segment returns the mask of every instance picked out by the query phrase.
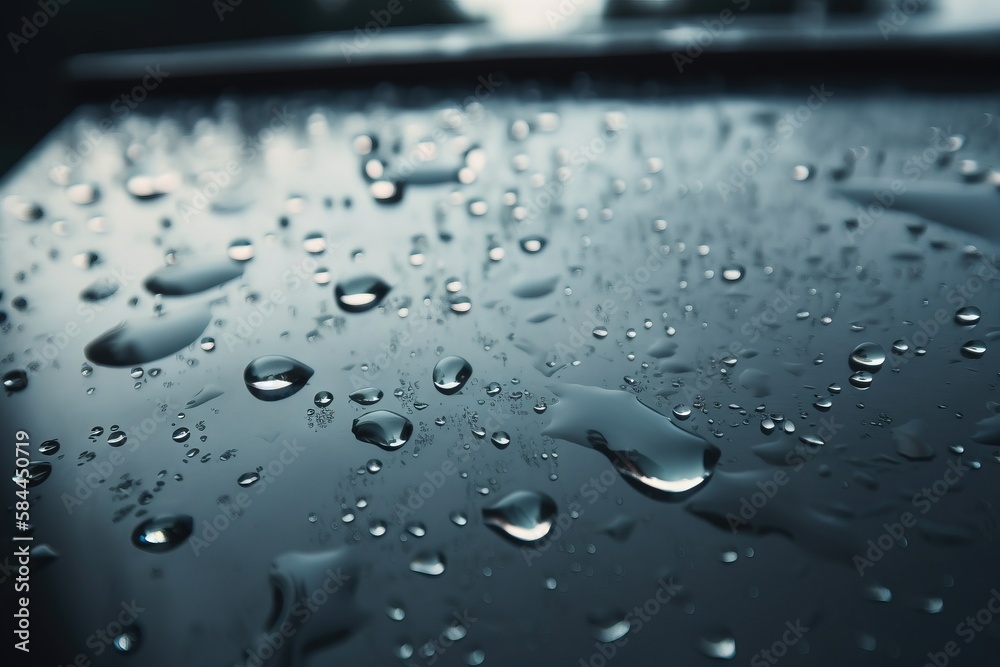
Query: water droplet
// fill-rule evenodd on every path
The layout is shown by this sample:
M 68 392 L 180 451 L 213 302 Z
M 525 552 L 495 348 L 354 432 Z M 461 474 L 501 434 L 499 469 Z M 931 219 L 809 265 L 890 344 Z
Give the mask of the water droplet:
M 497 529 L 516 540 L 530 542 L 541 539 L 547 535 L 551 529 L 557 510 L 555 501 L 547 495 L 531 491 L 517 491 L 509 494 L 492 505 L 484 508 L 482 512 L 484 523 Z
M 329 645 L 342 641 L 348 641 L 352 634 L 366 619 L 356 603 L 356 593 L 363 575 L 349 549 L 341 548 L 328 551 L 291 552 L 280 555 L 273 562 L 270 573 L 274 605 L 268 616 L 270 622 L 267 630 L 254 639 L 249 654 L 254 655 L 263 646 L 274 647 L 271 638 L 281 635 L 281 629 L 295 628 L 274 651 L 273 659 L 264 661 L 274 665 L 302 665 L 315 663 L 315 653 L 328 654 Z M 308 623 L 302 620 L 302 594 L 312 595 L 321 590 L 328 593 L 324 603 L 312 605 Z
M 352 401 L 361 405 L 373 405 L 377 403 L 383 398 L 384 394 L 380 389 L 373 387 L 368 387 L 359 389 L 351 393 L 349 397 Z
M 27 473 L 26 483 L 28 487 L 33 487 L 37 486 L 46 480 L 51 473 L 52 469 L 52 465 L 48 462 L 42 461 L 30 461 L 26 467 Z M 11 478 L 16 482 L 20 481 L 22 478 L 17 475 Z
M 145 551 L 159 553 L 171 550 L 179 546 L 191 535 L 193 528 L 193 518 L 188 515 L 164 515 L 145 520 L 134 529 L 131 537 L 133 545 Z
M 211 337 L 204 337 L 200 342 L 200 346 L 203 351 L 210 352 L 214 350 L 216 345 L 215 339 Z
M 193 343 L 202 333 L 211 320 L 211 310 L 206 306 L 196 306 L 183 310 L 179 309 L 158 317 L 124 322 L 104 333 L 86 345 L 83 352 L 91 362 L 107 366 L 131 366 L 156 360 L 172 354 Z
M 978 359 L 984 356 L 986 352 L 986 346 L 984 341 L 980 340 L 971 340 L 964 343 L 961 348 L 961 353 L 963 357 L 970 359 Z
M 492 443 L 499 449 L 505 449 L 511 442 L 510 436 L 505 431 L 497 431 L 492 434 L 491 439 Z
M 548 407 L 546 403 L 540 400 L 533 407 L 533 411 L 538 414 L 542 414 L 546 411 Z
M 453 312 L 460 314 L 468 313 L 472 307 L 472 303 L 470 298 L 466 296 L 455 296 L 448 300 L 449 309 Z
M 366 274 L 339 282 L 335 288 L 335 295 L 337 302 L 341 309 L 347 312 L 356 313 L 367 311 L 377 306 L 389 292 L 391 287 L 379 277 Z
M 314 397 L 314 403 L 317 407 L 324 408 L 331 404 L 334 398 L 333 393 L 326 391 L 321 391 L 316 393 Z
M 304 236 L 302 245 L 304 250 L 308 253 L 313 254 L 322 254 L 327 249 L 327 242 L 325 236 L 320 232 L 310 232 Z
M 978 324 L 981 318 L 981 311 L 979 308 L 972 306 L 967 306 L 957 310 L 954 318 L 956 323 L 963 326 L 972 326 Z
M 462 389 L 472 374 L 472 368 L 468 361 L 458 356 L 447 356 L 438 361 L 433 370 L 432 377 L 435 388 L 443 394 L 448 395 L 454 394 Z
M 738 265 L 731 265 L 722 268 L 721 274 L 723 279 L 728 282 L 739 282 L 744 276 L 746 271 L 744 266 Z
M 813 403 L 813 405 L 816 409 L 824 412 L 829 411 L 832 407 L 832 403 L 831 399 L 827 398 L 822 398 Z
M 5 390 L 9 392 L 17 392 L 26 389 L 28 385 L 28 375 L 24 370 L 17 369 L 6 372 L 2 377 L 2 383 Z
M 595 449 L 609 458 L 619 473 L 642 490 L 656 497 L 661 493 L 683 493 L 699 487 L 710 477 L 721 452 L 702 438 L 681 429 L 668 419 L 642 403 L 632 393 L 560 383 L 551 389 L 561 400 L 552 407 L 554 415 L 551 423 L 543 434 Z
M 172 435 L 172 438 L 175 442 L 182 443 L 188 440 L 190 436 L 190 430 L 185 427 L 180 427 L 175 430 Z
M 715 633 L 701 638 L 699 645 L 700 650 L 708 657 L 719 659 L 732 659 L 736 654 L 736 642 L 729 632 L 725 631 Z
M 859 345 L 853 350 L 849 358 L 849 364 L 851 369 L 855 371 L 866 371 L 873 374 L 878 372 L 886 360 L 886 356 L 882 347 L 875 343 L 867 342 Z
M 292 396 L 304 386 L 314 373 L 313 369 L 292 358 L 280 355 L 269 355 L 255 359 L 244 370 L 244 381 L 248 389 L 253 396 L 264 401 L 276 401 Z
M 90 302 L 97 302 L 111 297 L 118 291 L 120 284 L 119 280 L 109 277 L 104 277 L 96 280 L 81 291 L 79 296 L 82 300 Z
M 41 454 L 50 456 L 56 454 L 60 448 L 59 440 L 53 439 L 42 442 L 38 449 L 39 453 Z
M 602 339 L 608 337 L 608 329 L 603 326 L 599 326 L 594 328 L 592 333 L 595 338 Z
M 914 419 L 901 426 L 892 429 L 892 436 L 897 452 L 910 460 L 924 460 L 933 458 L 935 454 L 933 447 L 928 443 L 925 436 L 927 429 L 922 419 Z
M 458 526 L 465 526 L 468 521 L 467 517 L 464 513 L 460 512 L 452 512 L 449 517 L 454 524 Z
M 395 621 L 400 621 L 404 619 L 406 615 L 405 610 L 399 603 L 394 603 L 386 606 L 386 613 L 389 618 Z
M 588 613 L 587 620 L 591 627 L 591 635 L 600 642 L 608 643 L 613 642 L 625 636 L 631 628 L 631 623 L 626 614 L 620 610 L 598 609 Z
M 252 242 L 248 239 L 242 238 L 232 241 L 228 247 L 227 252 L 228 256 L 234 260 L 243 262 L 248 261 L 254 257 L 254 248 Z
M 260 480 L 260 475 L 256 472 L 248 472 L 239 476 L 237 483 L 242 487 L 249 487 L 256 483 L 256 482 Z
M 523 251 L 530 254 L 538 253 L 546 246 L 547 240 L 541 236 L 528 236 L 520 240 L 520 245 Z
M 242 266 L 226 260 L 200 261 L 167 265 L 148 276 L 144 282 L 146 289 L 153 293 L 171 296 L 180 296 L 198 293 L 221 285 L 242 275 Z
M 411 562 L 409 566 L 410 570 L 414 572 L 431 576 L 437 576 L 442 574 L 445 570 L 446 566 L 446 562 L 442 554 L 435 552 L 424 552 L 417 555 Z
M 857 371 L 850 376 L 849 381 L 852 386 L 864 390 L 868 389 L 871 385 L 874 378 L 871 373 L 867 371 Z
M 109 433 L 108 438 L 108 444 L 113 447 L 119 447 L 125 444 L 127 440 L 126 434 L 123 431 L 117 430 Z
M 407 418 L 386 410 L 378 410 L 364 414 L 353 421 L 352 431 L 356 438 L 360 441 L 376 445 L 384 449 L 393 450 L 403 446 L 412 434 L 413 430 L 413 425 Z
M 895 341 L 892 345 L 892 352 L 897 355 L 904 355 L 909 349 L 909 344 L 904 339 L 900 339 Z
M 118 635 L 113 638 L 112 644 L 119 653 L 128 654 L 133 652 L 138 649 L 141 641 L 141 632 L 138 626 L 133 623 L 125 629 Z
M 387 525 L 384 521 L 377 519 L 370 521 L 369 527 L 369 531 L 372 536 L 379 537 L 384 535 L 387 531 Z
M 685 420 L 690 417 L 692 412 L 690 407 L 682 404 L 679 404 L 673 408 L 672 413 L 674 417 L 680 420 Z

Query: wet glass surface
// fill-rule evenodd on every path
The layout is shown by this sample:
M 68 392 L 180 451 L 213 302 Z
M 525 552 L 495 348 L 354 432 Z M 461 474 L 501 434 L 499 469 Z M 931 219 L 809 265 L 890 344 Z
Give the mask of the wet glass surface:
M 996 96 L 869 95 L 820 85 L 763 96 L 698 96 L 598 85 L 581 76 L 570 93 L 508 82 L 478 101 L 468 90 L 398 89 L 148 104 L 109 132 L 98 130 L 105 108 L 83 108 L 55 131 L 2 184 L 3 425 L 30 433 L 32 515 L 39 622 L 60 627 L 51 652 L 60 665 L 83 653 L 94 664 L 200 665 L 445 664 L 711 664 L 728 659 L 755 664 L 922 664 L 954 642 L 962 664 L 985 665 L 997 654 L 1000 623 L 970 622 L 995 596 L 1000 423 L 996 350 L 1000 340 Z M 132 604 L 131 619 L 109 640 L 87 641 Z

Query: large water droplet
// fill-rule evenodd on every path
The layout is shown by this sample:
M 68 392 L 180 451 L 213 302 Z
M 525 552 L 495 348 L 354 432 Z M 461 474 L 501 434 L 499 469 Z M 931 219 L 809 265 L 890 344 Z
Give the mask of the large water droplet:
M 377 306 L 392 288 L 379 277 L 372 275 L 362 275 L 339 282 L 335 287 L 335 296 L 338 304 L 342 310 L 353 313 L 364 312 Z
M 280 355 L 269 355 L 253 360 L 246 368 L 244 372 L 244 381 L 251 394 L 260 400 L 269 401 L 274 401 L 286 398 L 293 395 L 299 391 L 313 375 L 313 369 L 292 358 Z
M 118 653 L 127 654 L 132 653 L 137 650 L 141 642 L 141 630 L 133 621 L 133 624 L 128 626 L 119 634 L 113 638 L 112 644 Z
M 156 271 L 145 280 L 144 285 L 151 293 L 173 296 L 194 294 L 220 285 L 242 275 L 242 265 L 226 260 L 216 260 L 179 263 L 166 266 Z
M 974 306 L 967 306 L 957 310 L 955 314 L 955 322 L 960 325 L 967 326 L 972 326 L 978 324 L 981 318 L 981 310 Z
M 282 629 L 294 628 L 294 632 L 285 636 L 285 641 L 274 650 L 274 660 L 265 661 L 267 665 L 296 666 L 314 663 L 306 654 L 318 652 L 334 643 L 347 640 L 367 619 L 367 614 L 357 605 L 356 594 L 362 570 L 352 558 L 349 549 L 342 548 L 329 551 L 307 553 L 291 552 L 280 555 L 273 562 L 270 573 L 274 604 L 267 630 L 255 640 L 250 655 L 264 646 L 273 647 L 272 637 L 282 636 Z M 303 596 L 317 595 L 316 590 L 325 592 L 324 603 L 310 605 L 310 615 L 303 620 Z
M 909 459 L 916 460 L 924 460 L 933 458 L 935 454 L 933 447 L 926 440 L 926 426 L 922 419 L 914 419 L 901 426 L 892 429 L 892 436 L 897 452 Z
M 538 540 L 546 536 L 551 529 L 557 510 L 555 501 L 547 495 L 531 491 L 514 491 L 482 511 L 484 523 L 519 541 L 530 542 Z
M 870 342 L 866 342 L 857 346 L 852 352 L 849 358 L 849 364 L 851 369 L 855 371 L 866 371 L 873 374 L 878 372 L 886 360 L 886 356 L 884 350 L 880 345 Z
M 211 320 L 211 312 L 207 306 L 198 306 L 182 310 L 177 310 L 159 317 L 124 322 L 104 333 L 89 343 L 84 349 L 85 356 L 92 362 L 107 366 L 132 366 L 163 358 L 178 351 L 197 340 Z
M 27 487 L 34 487 L 39 485 L 45 481 L 51 473 L 52 469 L 51 463 L 44 461 L 30 461 L 26 467 L 26 477 L 24 477 Z M 12 479 L 16 482 L 23 478 L 15 475 Z
M 642 403 L 632 393 L 568 384 L 560 384 L 551 388 L 561 400 L 552 406 L 553 420 L 543 433 L 551 437 L 562 439 L 599 451 L 610 459 L 620 474 L 651 495 L 683 493 L 699 487 L 709 478 L 721 452 L 700 437 L 682 430 L 665 417 Z
M 232 260 L 244 262 L 248 261 L 254 257 L 254 248 L 252 243 L 249 239 L 241 238 L 231 242 L 227 250 L 228 255 Z
M 431 576 L 437 576 L 442 574 L 445 570 L 446 566 L 444 555 L 436 552 L 422 552 L 415 557 L 411 562 L 409 566 L 411 571 Z
M 50 456 L 56 454 L 60 448 L 60 444 L 58 440 L 54 439 L 45 441 L 39 445 L 39 453 Z
M 17 369 L 6 372 L 2 377 L 2 384 L 5 390 L 9 392 L 17 392 L 26 389 L 28 385 L 28 375 L 24 370 Z
M 984 341 L 980 340 L 971 340 L 964 343 L 960 350 L 963 357 L 970 359 L 978 359 L 984 356 L 986 352 L 986 345 Z
M 384 449 L 393 450 L 403 446 L 412 434 L 414 425 L 406 418 L 393 412 L 385 410 L 377 410 L 361 416 L 353 421 L 352 431 L 356 438 L 360 441 L 376 445 Z
M 608 643 L 613 642 L 625 636 L 631 628 L 631 623 L 626 614 L 620 610 L 614 609 L 602 608 L 589 612 L 586 619 L 590 625 L 592 636 L 600 642 Z
M 472 368 L 468 361 L 458 356 L 447 356 L 438 361 L 433 370 L 432 377 L 435 388 L 443 394 L 450 395 L 460 391 L 472 374 Z
M 873 375 L 867 371 L 857 371 L 848 378 L 851 385 L 859 389 L 865 390 L 869 388 L 873 381 Z
M 699 645 L 700 650 L 708 657 L 719 659 L 731 659 L 735 657 L 736 653 L 736 642 L 729 632 L 717 632 L 701 638 Z
M 361 405 L 373 405 L 377 403 L 383 398 L 384 394 L 380 389 L 373 387 L 368 387 L 359 389 L 351 393 L 348 397 L 353 401 Z
M 746 271 L 744 267 L 740 265 L 731 265 L 722 268 L 722 278 L 728 282 L 736 282 L 741 280 L 744 276 Z
M 80 298 L 85 301 L 92 302 L 96 302 L 106 299 L 115 294 L 118 290 L 120 285 L 119 281 L 109 277 L 104 277 L 95 281 L 80 291 Z
M 132 543 L 137 547 L 147 552 L 159 553 L 171 550 L 179 546 L 191 535 L 193 528 L 193 518 L 188 515 L 163 515 L 148 519 L 139 524 L 132 532 Z
M 242 487 L 247 487 L 251 486 L 260 480 L 260 475 L 256 472 L 248 472 L 240 475 L 236 482 Z

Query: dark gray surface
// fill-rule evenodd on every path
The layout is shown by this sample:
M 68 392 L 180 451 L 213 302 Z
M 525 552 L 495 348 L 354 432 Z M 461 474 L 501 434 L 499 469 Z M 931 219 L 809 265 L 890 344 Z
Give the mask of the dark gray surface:
M 821 105 L 806 87 L 764 97 L 610 93 L 581 77 L 569 97 L 513 83 L 461 111 L 479 82 L 447 93 L 395 89 L 143 105 L 110 133 L 91 135 L 108 108 L 84 108 L 55 131 L 3 184 L 0 194 L 39 203 L 46 214 L 33 224 L 2 212 L 4 371 L 29 367 L 29 387 L 0 401 L 5 432 L 27 429 L 34 447 L 54 437 L 61 443 L 50 478 L 32 490 L 35 537 L 61 556 L 34 575 L 33 608 L 60 662 L 84 651 L 96 664 L 229 665 L 255 645 L 271 614 L 270 564 L 282 554 L 346 548 L 358 571 L 350 603 L 362 610 L 346 638 L 303 657 L 302 664 L 394 664 L 396 647 L 437 639 L 457 611 L 478 619 L 438 663 L 461 664 L 479 648 L 489 664 L 599 664 L 587 615 L 644 604 L 671 577 L 684 588 L 641 628 L 635 625 L 614 660 L 628 665 L 709 664 L 700 640 L 723 633 L 736 638 L 736 662 L 748 663 L 799 619 L 811 629 L 781 663 L 809 665 L 918 665 L 953 640 L 962 648 L 954 664 L 985 665 L 997 654 L 996 621 L 966 645 L 955 625 L 987 604 L 997 580 L 997 448 L 970 440 L 997 400 L 997 248 L 987 239 L 891 210 L 851 231 L 859 206 L 832 190 L 872 177 L 915 194 L 929 182 L 960 183 L 960 160 L 996 164 L 999 131 L 996 96 L 855 95 L 838 89 Z M 665 416 L 679 403 L 697 408 L 680 426 L 722 449 L 713 477 L 685 497 L 652 497 L 626 482 L 599 452 L 541 435 L 562 407 L 553 400 L 557 382 L 625 390 Z M 149 364 L 138 381 L 126 369 L 99 366 L 83 377 L 84 345 L 120 322 L 188 306 L 211 307 L 213 352 L 194 345 Z M 482 146 L 487 162 L 473 183 L 410 184 L 395 206 L 373 202 L 352 139 L 373 133 L 392 172 L 422 139 L 452 122 L 439 149 L 448 174 L 469 146 Z M 542 492 L 578 515 L 539 552 L 524 551 L 481 523 L 480 509 L 521 488 Z M 195 295 L 154 298 L 142 282 L 170 256 L 180 265 L 220 259 L 237 238 L 250 238 L 256 251 L 239 278 Z M 751 449 L 763 443 L 792 446 L 807 434 L 822 434 L 826 445 L 788 480 L 748 527 L 738 535 L 705 519 L 732 512 L 778 470 Z M 173 552 L 144 553 L 129 541 L 140 515 L 115 514 L 155 487 L 161 470 L 164 484 L 143 511 L 192 515 L 196 533 Z M 283 401 L 257 401 L 242 383 L 247 363 L 270 354 L 288 355 L 316 371 L 305 388 Z M 86 638 L 134 598 L 141 607 L 142 644 L 133 656 L 95 655 Z M 356 441 L 351 420 L 380 407 L 407 416 L 416 427 L 410 442 L 394 452 Z M 378 274 L 393 287 L 378 309 L 345 313 L 334 302 L 333 283 L 360 273 Z M 85 136 L 102 138 L 68 181 L 97 183 L 102 195 L 93 205 L 75 205 L 48 173 Z M 911 352 L 890 358 L 865 392 L 851 386 L 848 355 L 862 341 L 889 348 L 896 339 L 910 340 Z M 123 460 L 70 515 L 62 501 L 93 468 L 77 459 L 86 450 Z M 907 510 L 918 523 L 861 577 L 851 561 Z M 460 394 L 442 395 L 430 382 L 433 365 L 446 354 L 469 360 L 474 374 Z M 188 215 L 209 170 L 225 170 L 230 158 L 239 164 L 238 184 L 203 211 Z M 122 186 L 129 175 L 174 172 L 182 178 L 176 192 L 139 202 Z M 923 515 L 912 497 L 958 463 L 976 464 Z M 933 459 L 908 460 L 897 453 L 892 430 L 916 419 Z M 207 547 L 192 540 L 243 491 L 251 501 Z M 118 293 L 98 304 L 81 304 L 79 291 L 105 274 L 124 278 Z M 407 565 L 420 552 L 444 553 L 448 567 L 438 578 L 415 574 Z M 286 440 L 302 448 L 254 486 L 241 490 L 239 476 L 279 460 Z M 445 481 L 402 522 L 397 507 L 430 478 Z M 455 276 L 473 305 L 466 315 L 451 312 L 444 283 Z M 939 311 L 946 315 L 921 358 L 913 355 L 921 326 Z M 795 434 L 761 434 L 760 419 L 778 412 L 795 423 Z M 566 181 L 549 206 L 531 179 L 556 180 L 562 157 Z M 524 281 L 553 278 L 553 292 L 533 299 L 514 296 Z M 377 406 L 359 407 L 347 394 L 368 385 L 386 392 Z M 330 611 L 295 638 L 319 636 L 343 622 Z M 965 304 L 984 313 L 975 328 L 957 326 L 951 318 Z M 325 254 L 308 255 L 301 242 L 313 230 L 326 234 Z M 970 338 L 987 342 L 983 359 L 965 360 L 958 350 Z M 635 415 L 623 411 L 603 416 L 625 439 Z M 283 566 L 308 589 L 319 582 L 287 555 Z M 825 414 L 812 406 L 832 382 L 843 387 Z M 636 523 L 622 542 L 604 532 L 624 515 Z M 523 252 L 517 240 L 535 234 L 548 240 L 537 255 Z M 521 223 L 502 199 L 509 190 L 530 210 Z M 869 602 L 864 591 L 876 584 L 892 589 L 890 603 Z M 93 249 L 104 262 L 82 271 L 70 259 Z M 122 155 L 131 143 L 146 147 L 147 158 L 128 166 Z M 206 387 L 223 395 L 189 410 L 185 403 Z M 743 183 L 732 174 L 755 155 L 761 164 Z M 407 609 L 404 621 L 392 621 L 383 609 L 397 600 Z M 720 273 L 735 264 L 746 268 L 743 280 L 726 283 Z M 500 451 L 488 439 L 498 429 L 510 433 L 511 445 Z M 129 435 L 120 449 L 106 443 L 113 424 Z M 961 186 L 976 200 L 995 186 L 980 182 Z M 533 126 L 525 141 L 510 139 L 518 119 Z M 917 611 L 930 597 L 944 600 L 940 614 Z M 555 131 L 540 128 L 543 111 L 559 114 Z M 781 118 L 799 108 L 810 116 L 797 127 Z M 421 539 L 403 531 L 409 519 L 427 526 Z M 326 410 L 312 404 L 322 389 L 336 397 Z M 846 181 L 836 181 L 848 154 L 857 158 Z M 328 267 L 332 283 L 313 283 L 316 266 Z M 372 457 L 384 464 L 376 474 L 358 473 Z M 389 524 L 381 538 L 367 531 L 373 519 Z M 180 425 L 193 431 L 185 444 L 170 438 Z M 810 180 L 793 180 L 796 165 L 810 165 Z M 262 129 L 277 118 L 274 137 L 260 144 Z M 94 216 L 106 218 L 107 234 L 90 229 Z M 488 260 L 490 244 L 504 247 L 502 261 Z M 472 201 L 486 202 L 486 215 L 470 215 Z M 461 528 L 448 519 L 457 510 L 470 518 Z M 503 392 L 490 398 L 484 387 L 495 380 Z M 719 182 L 745 186 L 722 196 Z M 410 265 L 415 245 L 426 261 Z M 115 493 L 124 474 L 136 482 Z

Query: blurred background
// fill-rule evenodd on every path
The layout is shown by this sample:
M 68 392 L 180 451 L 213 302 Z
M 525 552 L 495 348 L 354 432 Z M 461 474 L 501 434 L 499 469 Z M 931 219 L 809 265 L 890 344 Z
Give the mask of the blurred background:
M 351 36 L 386 12 L 392 0 L 290 0 L 285 2 L 259 2 L 254 0 L 176 0 L 170 3 L 126 2 L 122 0 L 9 0 L 3 4 L 5 104 L 0 105 L 0 173 L 5 173 L 83 98 L 101 96 L 100 86 L 94 86 L 94 66 L 82 78 L 79 71 L 69 77 L 67 64 L 77 54 L 140 49 L 172 49 L 181 52 L 193 46 L 341 32 Z M 500 41 L 580 45 L 571 35 L 596 31 L 603 39 L 613 39 L 620 26 L 641 26 L 643 30 L 702 28 L 730 12 L 726 43 L 752 39 L 755 31 L 771 42 L 834 35 L 841 43 L 905 46 L 921 35 L 974 33 L 981 36 L 999 24 L 996 0 L 397 0 L 400 8 L 386 25 L 387 35 L 418 26 L 486 30 Z M 406 42 L 396 56 L 406 62 L 405 45 L 435 43 L 435 32 L 417 33 L 415 41 Z M 342 53 L 331 53 L 326 68 L 350 68 Z M 685 34 L 672 32 L 674 41 L 683 45 Z M 222 89 L 229 82 L 217 81 L 212 85 Z M 984 48 L 990 47 L 990 39 L 980 41 Z M 730 16 L 741 15 L 737 26 Z

